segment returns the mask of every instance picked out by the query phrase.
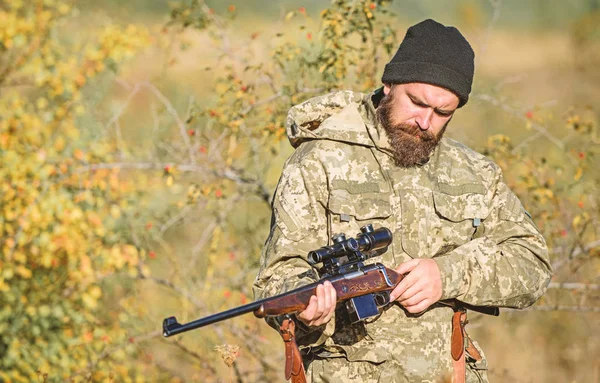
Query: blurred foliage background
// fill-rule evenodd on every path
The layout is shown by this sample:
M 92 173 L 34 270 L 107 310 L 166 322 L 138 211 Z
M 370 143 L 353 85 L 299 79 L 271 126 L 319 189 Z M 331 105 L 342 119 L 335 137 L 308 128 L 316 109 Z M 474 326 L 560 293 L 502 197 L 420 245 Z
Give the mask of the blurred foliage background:
M 598 128 L 600 85 L 600 2 L 596 0 L 548 1 L 485 0 L 427 1 L 286 0 L 274 1 L 132 0 L 128 1 L 0 0 L 0 171 L 3 180 L 0 201 L 0 382 L 259 382 L 283 381 L 283 347 L 278 335 L 251 314 L 168 340 L 160 337 L 162 318 L 176 314 L 180 323 L 249 302 L 260 250 L 268 233 L 271 197 L 284 161 L 291 152 L 283 129 L 288 108 L 308 98 L 337 88 L 368 92 L 379 86 L 382 69 L 396 49 L 408 26 L 429 17 L 459 27 L 476 50 L 476 79 L 470 103 L 455 116 L 448 134 L 499 162 L 508 181 L 543 232 L 550 246 L 555 275 L 546 297 L 525 311 L 504 310 L 498 319 L 471 315 L 470 333 L 486 350 L 492 381 L 537 382 L 597 382 L 600 378 L 599 297 L 600 245 L 599 224 L 600 150 Z

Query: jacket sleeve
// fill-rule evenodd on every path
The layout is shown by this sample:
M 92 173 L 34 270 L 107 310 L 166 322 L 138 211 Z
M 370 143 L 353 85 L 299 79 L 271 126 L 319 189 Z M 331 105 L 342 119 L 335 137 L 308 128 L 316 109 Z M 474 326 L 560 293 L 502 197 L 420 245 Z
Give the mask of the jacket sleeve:
M 285 165 L 272 201 L 272 216 L 270 233 L 261 254 L 260 269 L 253 286 L 255 299 L 262 299 L 282 293 L 318 280 L 317 271 L 308 263 L 307 256 L 308 252 L 326 245 L 328 240 L 325 206 L 327 201 L 327 180 L 322 164 L 311 155 L 312 144 L 305 142 L 290 158 Z M 313 346 L 323 343 L 327 337 L 333 333 L 334 319 L 325 326 L 309 328 L 298 321 L 296 336 L 299 344 Z M 267 323 L 277 329 L 282 318 L 267 318 Z
M 443 289 L 442 300 L 455 298 L 468 304 L 484 306 L 498 306 L 514 308 L 524 308 L 533 304 L 545 291 L 552 275 L 552 270 L 545 241 L 519 200 L 503 181 L 500 169 L 496 167 L 490 214 L 483 222 L 483 235 L 445 254 L 435 258 L 441 273 Z

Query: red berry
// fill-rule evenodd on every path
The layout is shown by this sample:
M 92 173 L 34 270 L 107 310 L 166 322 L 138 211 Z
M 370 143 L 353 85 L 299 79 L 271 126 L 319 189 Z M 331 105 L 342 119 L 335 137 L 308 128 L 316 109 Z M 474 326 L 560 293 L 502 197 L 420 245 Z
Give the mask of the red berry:
M 528 111 L 529 112 L 526 112 L 525 116 L 527 117 L 525 118 L 532 119 L 533 117 L 533 113 L 532 111 Z
M 148 254 L 149 258 L 154 259 L 156 258 L 156 253 L 154 251 L 150 251 Z

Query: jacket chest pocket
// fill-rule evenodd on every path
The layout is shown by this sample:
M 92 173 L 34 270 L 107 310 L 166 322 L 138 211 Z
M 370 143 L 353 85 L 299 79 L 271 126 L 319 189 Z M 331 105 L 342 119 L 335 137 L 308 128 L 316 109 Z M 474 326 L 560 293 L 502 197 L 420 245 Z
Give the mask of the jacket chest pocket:
M 365 225 L 372 223 L 375 229 L 386 225 L 386 221 L 391 215 L 390 192 L 365 192 L 358 194 L 354 194 L 344 189 L 335 189 L 330 192 L 328 205 L 330 229 L 330 235 L 341 233 L 345 233 L 347 237 L 353 237 L 360 233 L 360 228 Z
M 439 192 L 433 192 L 435 215 L 431 221 L 431 255 L 440 255 L 448 252 L 457 247 L 485 234 L 485 229 L 484 220 L 490 214 L 490 209 L 485 195 L 476 193 L 458 194 L 457 195 Z

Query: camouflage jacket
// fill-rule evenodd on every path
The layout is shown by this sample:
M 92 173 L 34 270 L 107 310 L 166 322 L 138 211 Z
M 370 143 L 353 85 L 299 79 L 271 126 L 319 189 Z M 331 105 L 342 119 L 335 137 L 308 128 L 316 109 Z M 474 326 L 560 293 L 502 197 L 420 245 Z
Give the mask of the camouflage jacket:
M 296 149 L 285 165 L 273 199 L 273 219 L 270 233 L 261 257 L 261 268 L 255 282 L 254 291 L 257 299 L 275 295 L 315 280 L 316 276 L 306 257 L 307 253 L 329 243 L 332 235 L 340 232 L 354 237 L 366 223 L 388 227 L 394 235 L 393 242 L 386 254 L 369 261 L 381 262 L 391 269 L 412 258 L 434 258 L 441 272 L 444 299 L 454 298 L 472 305 L 523 308 L 533 304 L 544 292 L 552 274 L 545 242 L 518 199 L 503 181 L 500 168 L 490 160 L 451 139 L 443 138 L 426 165 L 409 169 L 394 166 L 385 131 L 377 125 L 373 100 L 377 93 L 366 95 L 345 91 L 314 98 L 292 108 L 288 114 L 287 132 L 291 143 Z M 353 325 L 332 321 L 326 326 L 306 331 L 299 336 L 301 344 L 326 356 L 344 356 L 350 361 L 368 361 L 378 363 L 392 359 L 403 367 L 411 381 L 428 381 L 445 374 L 451 369 L 450 342 L 452 308 L 434 306 L 420 316 L 410 315 L 395 303 L 376 319 L 366 324 Z M 477 368 L 486 368 L 484 360 Z

